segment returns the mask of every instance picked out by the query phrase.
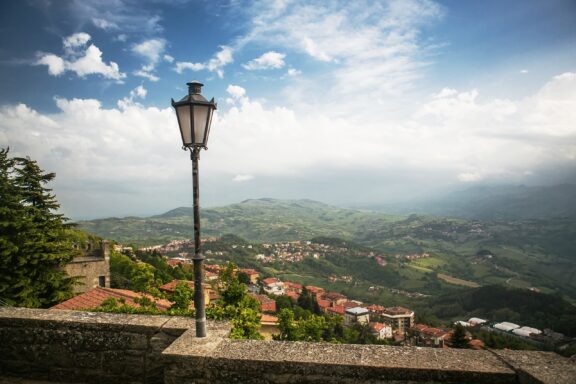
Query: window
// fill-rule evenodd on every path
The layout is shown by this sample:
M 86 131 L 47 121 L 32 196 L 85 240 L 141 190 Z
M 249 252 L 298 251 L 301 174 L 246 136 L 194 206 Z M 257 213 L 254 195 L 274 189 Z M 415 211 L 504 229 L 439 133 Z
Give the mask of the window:
M 106 277 L 104 276 L 99 276 L 99 284 L 97 284 L 101 287 L 105 287 L 106 285 Z

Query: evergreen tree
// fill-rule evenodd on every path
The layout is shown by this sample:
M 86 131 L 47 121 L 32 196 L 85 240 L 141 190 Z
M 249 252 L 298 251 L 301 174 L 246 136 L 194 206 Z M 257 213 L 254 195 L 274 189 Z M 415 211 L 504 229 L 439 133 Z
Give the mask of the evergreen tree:
M 64 216 L 54 212 L 60 207 L 55 197 L 45 185 L 54 179 L 55 173 L 45 173 L 36 162 L 26 158 L 10 158 L 8 149 L 0 149 L 0 299 L 10 305 L 32 307 L 48 307 L 72 296 L 73 280 L 67 276 L 62 267 L 74 257 L 78 252 L 73 245 L 69 227 Z
M 460 324 L 459 323 L 454 326 L 453 330 L 454 330 L 452 337 L 452 347 L 457 348 L 467 348 L 468 346 L 468 339 L 465 328 Z

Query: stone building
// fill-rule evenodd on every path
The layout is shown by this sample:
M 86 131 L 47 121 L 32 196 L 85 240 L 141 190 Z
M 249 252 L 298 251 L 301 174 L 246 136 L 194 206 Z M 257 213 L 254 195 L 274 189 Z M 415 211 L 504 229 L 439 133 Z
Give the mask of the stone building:
M 109 245 L 106 240 L 93 240 L 91 239 L 82 246 L 82 254 L 76 257 L 69 263 L 65 266 L 65 270 L 69 276 L 78 278 L 74 288 L 75 295 L 86 292 L 96 287 L 110 287 L 110 269 L 109 258 L 110 254 Z

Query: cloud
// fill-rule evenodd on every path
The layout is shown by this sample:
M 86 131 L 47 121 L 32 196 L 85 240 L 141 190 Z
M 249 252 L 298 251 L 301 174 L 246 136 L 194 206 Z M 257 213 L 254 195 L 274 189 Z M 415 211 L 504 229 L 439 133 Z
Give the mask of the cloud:
M 174 57 L 170 56 L 172 55 L 165 54 L 163 57 L 164 61 L 169 62 L 167 63 L 172 63 L 174 61 Z
M 253 175 L 245 174 L 237 174 L 233 179 L 234 182 L 244 182 L 249 181 L 254 179 L 254 177 Z
M 349 108 L 335 109 L 344 114 L 366 108 L 366 99 L 394 99 L 415 87 L 416 81 L 422 77 L 424 69 L 433 62 L 435 54 L 443 42 L 429 40 L 423 32 L 424 28 L 442 19 L 445 12 L 442 6 L 428 0 L 379 1 L 371 0 L 352 2 L 348 1 L 312 2 L 295 0 L 288 2 L 256 2 L 250 6 L 243 2 L 234 10 L 245 17 L 247 32 L 235 42 L 234 48 L 239 50 L 248 45 L 269 48 L 273 52 L 280 50 L 289 54 L 303 55 L 323 66 L 322 74 L 315 72 L 313 77 L 305 77 L 297 84 L 292 85 L 290 92 L 296 100 L 304 94 L 313 94 L 315 89 L 323 89 L 324 103 L 328 105 L 340 99 L 347 99 Z M 247 66 L 258 66 L 257 62 L 249 62 Z
M 521 74 L 527 74 L 530 72 L 526 69 L 523 69 L 519 71 Z
M 166 46 L 166 40 L 159 38 L 155 38 L 146 40 L 138 44 L 132 45 L 132 52 L 145 59 L 146 63 L 138 70 L 133 73 L 137 76 L 148 78 L 151 81 L 158 81 L 159 77 L 154 74 L 155 68 L 159 61 L 163 58 L 163 54 Z
M 284 67 L 285 64 L 284 59 L 287 55 L 273 51 L 269 51 L 257 58 L 252 60 L 247 63 L 242 65 L 245 69 L 250 70 L 278 69 Z
M 96 27 L 106 31 L 113 30 L 118 30 L 119 26 L 115 23 L 107 20 L 106 19 L 98 18 L 94 17 L 96 18 L 92 18 L 92 22 Z
M 233 62 L 233 48 L 226 46 L 220 46 L 220 50 L 208 61 L 204 63 L 181 62 L 177 62 L 174 68 L 177 73 L 181 73 L 186 70 L 198 71 L 203 70 L 207 70 L 211 72 L 215 72 L 218 76 L 218 77 L 223 78 L 224 74 L 223 68 L 227 65 Z
M 164 30 L 161 24 L 162 18 L 155 11 L 149 7 L 143 6 L 141 3 L 128 0 L 100 0 L 95 2 L 89 1 L 75 1 L 65 2 L 64 5 L 60 2 L 49 2 L 45 3 L 46 8 L 54 12 L 58 12 L 58 16 L 62 17 L 61 12 L 67 12 L 67 16 L 73 20 L 76 20 L 79 25 L 91 24 L 98 28 L 107 32 L 115 32 L 122 31 L 123 34 L 134 34 L 139 36 L 158 34 Z
M 552 78 L 530 96 L 515 100 L 500 100 L 484 96 L 481 89 L 441 89 L 428 97 L 406 117 L 391 119 L 383 112 L 380 119 L 358 124 L 357 116 L 335 117 L 325 113 L 309 114 L 294 108 L 273 106 L 265 100 L 250 98 L 250 89 L 231 84 L 226 88 L 232 103 L 215 114 L 210 137 L 209 151 L 203 153 L 202 172 L 210 181 L 206 185 L 228 185 L 232 180 L 240 190 L 260 196 L 274 194 L 281 197 L 286 185 L 297 183 L 308 188 L 301 194 L 321 197 L 322 185 L 340 185 L 343 173 L 354 180 L 340 195 L 371 196 L 389 189 L 406 191 L 405 183 L 409 182 L 412 189 L 426 191 L 446 182 L 465 183 L 496 180 L 517 181 L 542 177 L 542 170 L 552 167 L 574 170 L 576 162 L 576 74 L 568 72 Z M 56 193 L 65 207 L 77 204 L 79 212 L 98 207 L 93 214 L 122 214 L 131 206 L 136 213 L 153 204 L 168 208 L 189 203 L 189 184 L 183 182 L 190 171 L 188 155 L 180 150 L 181 144 L 174 113 L 171 108 L 145 107 L 137 102 L 147 96 L 146 88 L 138 86 L 114 108 L 107 108 L 96 99 L 56 99 L 57 113 L 41 113 L 23 104 L 0 107 L 0 142 L 9 144 L 15 155 L 28 155 L 38 160 L 43 168 L 58 173 Z M 357 179 L 362 188 L 354 190 Z M 109 192 L 94 193 L 95 188 Z
M 75 73 L 77 76 L 82 77 L 99 74 L 105 78 L 117 80 L 119 82 L 127 76 L 120 71 L 118 65 L 112 61 L 107 64 L 102 61 L 102 52 L 98 47 L 92 44 L 86 47 L 91 38 L 87 33 L 76 33 L 62 40 L 65 53 L 63 57 L 50 53 L 39 53 L 35 65 L 46 65 L 48 68 L 48 73 L 53 76 L 59 76 L 68 71 Z
M 155 38 L 153 39 L 146 40 L 138 44 L 133 45 L 132 50 L 135 53 L 146 59 L 150 63 L 154 64 L 158 63 L 165 49 L 166 43 L 165 39 Z

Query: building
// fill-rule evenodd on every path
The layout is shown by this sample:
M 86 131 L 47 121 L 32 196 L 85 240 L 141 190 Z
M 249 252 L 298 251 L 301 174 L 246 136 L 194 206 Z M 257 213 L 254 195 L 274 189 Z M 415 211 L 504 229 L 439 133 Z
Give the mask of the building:
M 411 339 L 413 343 L 419 346 L 434 347 L 439 348 L 443 348 L 446 342 L 451 337 L 450 331 L 443 330 L 438 328 L 430 327 L 424 324 L 414 324 L 410 329 Z
M 174 280 L 159 287 L 159 290 L 170 294 L 174 294 L 177 284 L 181 282 L 185 283 L 190 289 L 194 290 L 194 282 L 187 280 Z M 209 284 L 205 283 L 203 284 L 204 290 L 204 299 L 206 304 L 216 301 L 219 297 L 217 291 L 213 290 Z
M 135 292 L 130 290 L 106 288 L 102 287 L 96 287 L 87 292 L 81 294 L 54 306 L 50 309 L 77 310 L 83 310 L 96 309 L 106 300 L 112 298 L 122 302 L 129 306 L 137 308 L 141 306 L 136 301 L 145 297 L 151 300 L 159 310 L 163 311 L 169 309 L 173 303 L 164 299 L 159 299 L 147 294 Z
M 257 271 L 253 269 L 240 269 L 239 271 L 247 275 L 249 279 L 250 284 L 257 284 L 260 273 Z
M 369 324 L 369 313 L 368 309 L 361 307 L 350 308 L 345 310 L 344 325 L 351 326 L 357 323 L 362 324 Z
M 474 326 L 481 325 L 488 322 L 486 320 L 479 318 L 473 317 L 469 319 L 468 322 L 471 325 L 469 326 Z
M 91 239 L 82 245 L 76 243 L 74 247 L 81 250 L 81 255 L 76 257 L 63 268 L 70 277 L 76 278 L 78 283 L 74 285 L 74 293 L 77 294 L 89 291 L 96 287 L 110 287 L 110 274 L 109 257 L 110 253 L 108 241 L 104 240 L 99 241 Z
M 250 294 L 250 296 L 254 297 L 260 304 L 260 308 L 262 312 L 270 312 L 275 313 L 276 311 L 276 304 L 275 300 L 272 299 L 265 295 L 256 294 Z
M 525 326 L 518 328 L 512 330 L 512 333 L 516 334 L 516 335 L 525 337 L 529 337 L 532 335 L 538 335 L 542 333 L 542 331 L 538 329 Z
M 381 319 L 393 327 L 392 328 L 404 333 L 413 326 L 414 322 L 414 313 L 413 311 L 403 307 L 386 307 L 381 313 Z
M 263 280 L 262 279 L 263 288 L 266 293 L 278 296 L 285 294 L 284 286 L 283 282 L 276 278 L 268 278 Z
M 320 298 L 317 297 L 317 299 L 321 299 L 329 301 L 333 305 L 342 305 L 349 300 L 348 299 L 345 295 L 337 292 L 326 292 L 322 294 Z
M 371 333 L 375 336 L 377 340 L 381 340 L 390 339 L 393 337 L 392 328 L 390 325 L 384 323 L 376 322 L 370 322 L 369 325 Z
M 520 326 L 516 324 L 508 322 L 500 322 L 502 323 L 498 323 L 494 324 L 493 328 L 506 332 L 509 332 L 515 329 L 520 328 Z

